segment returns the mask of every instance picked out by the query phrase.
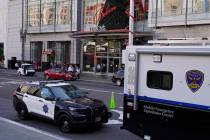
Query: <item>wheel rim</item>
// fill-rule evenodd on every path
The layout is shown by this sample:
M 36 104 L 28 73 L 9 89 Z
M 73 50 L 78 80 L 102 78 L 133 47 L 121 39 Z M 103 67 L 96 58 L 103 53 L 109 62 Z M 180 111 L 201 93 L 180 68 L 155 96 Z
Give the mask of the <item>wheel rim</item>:
M 21 109 L 20 114 L 22 116 L 24 116 L 25 112 L 25 110 L 23 109 Z
M 121 81 L 119 80 L 117 80 L 117 85 L 120 86 L 121 85 Z
M 70 123 L 68 119 L 66 118 L 64 118 L 61 123 L 61 130 L 64 132 L 69 132 L 70 130 Z
M 22 107 L 18 113 L 18 114 L 21 119 L 23 119 L 25 115 L 25 111 Z

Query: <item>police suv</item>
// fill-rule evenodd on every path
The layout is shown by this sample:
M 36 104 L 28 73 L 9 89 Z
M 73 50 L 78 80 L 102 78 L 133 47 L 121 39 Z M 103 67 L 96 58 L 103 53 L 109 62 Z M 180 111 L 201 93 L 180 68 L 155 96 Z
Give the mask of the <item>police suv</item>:
M 25 120 L 31 115 L 37 115 L 41 117 L 53 120 L 59 127 L 62 132 L 67 133 L 73 128 L 77 127 L 93 125 L 98 124 L 107 123 L 109 118 L 111 117 L 111 113 L 109 112 L 107 108 L 102 101 L 94 99 L 87 97 L 87 92 L 81 91 L 75 86 L 69 83 L 59 82 L 53 81 L 49 82 L 33 82 L 24 84 L 20 86 L 14 91 L 13 96 L 13 103 L 14 107 L 18 114 L 19 118 Z

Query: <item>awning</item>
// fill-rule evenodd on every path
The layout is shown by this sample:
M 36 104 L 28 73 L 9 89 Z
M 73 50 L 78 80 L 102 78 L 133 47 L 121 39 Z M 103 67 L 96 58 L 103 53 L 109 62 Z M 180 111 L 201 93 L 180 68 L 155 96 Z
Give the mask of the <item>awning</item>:
M 87 39 L 128 39 L 129 32 L 126 30 L 122 30 L 118 31 L 111 31 L 95 32 L 80 32 L 82 31 L 78 32 L 72 33 L 71 32 L 70 37 L 74 38 Z M 134 34 L 134 38 L 145 37 L 151 37 L 153 36 L 153 32 L 135 32 Z

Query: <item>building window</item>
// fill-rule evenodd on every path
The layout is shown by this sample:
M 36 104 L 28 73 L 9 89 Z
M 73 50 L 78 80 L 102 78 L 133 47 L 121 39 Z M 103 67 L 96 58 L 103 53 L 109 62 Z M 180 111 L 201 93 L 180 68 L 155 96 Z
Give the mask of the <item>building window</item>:
M 84 71 L 88 71 L 92 72 L 95 71 L 94 65 L 95 53 L 95 47 L 96 43 L 94 42 L 88 42 L 83 48 L 83 69 Z
M 49 42 L 48 43 L 48 49 L 52 51 L 53 53 L 54 51 L 54 56 L 50 55 L 52 56 L 48 56 L 48 61 L 52 64 L 56 64 L 58 66 L 62 66 L 70 64 L 70 48 L 71 42 L 68 41 L 64 42 L 66 41 L 53 42 L 55 41 L 51 41 Z
M 56 24 L 70 24 L 71 14 L 71 6 L 72 2 L 71 4 L 72 1 L 68 1 L 64 0 L 66 1 L 58 1 L 56 5 L 56 14 L 57 12 L 56 17 Z
M 181 0 L 162 0 L 162 3 L 161 4 L 163 4 L 162 8 L 162 12 L 163 16 L 168 16 L 179 15 L 184 14 L 182 13 L 186 11 L 184 9 L 185 5 L 185 1 Z M 158 5 L 160 6 L 160 4 Z
M 41 4 L 42 10 L 42 25 L 52 25 L 54 24 L 55 16 L 55 4 L 54 0 L 42 0 L 42 6 Z
M 101 17 L 101 13 L 105 4 L 106 0 L 85 0 L 84 3 L 84 24 L 94 24 L 98 25 L 99 21 Z
M 174 16 L 185 15 L 186 11 L 186 2 L 187 0 L 158 0 L 158 16 Z M 188 0 L 188 2 L 187 8 L 188 14 L 196 14 L 209 13 L 210 11 L 210 0 Z M 152 3 L 153 10 L 152 14 L 153 18 L 155 16 L 156 8 L 156 0 L 153 0 Z
M 30 52 L 31 60 L 32 62 L 35 68 L 35 69 L 40 70 L 41 70 L 42 60 L 42 42 L 31 42 L 30 45 L 30 50 L 31 54 Z
M 148 2 L 149 4 L 148 0 L 135 0 L 135 19 L 136 21 L 147 20 L 148 18 Z
M 167 90 L 171 90 L 173 85 L 173 74 L 171 72 L 161 71 L 148 71 L 147 76 L 147 85 L 149 88 L 156 89 Z
M 34 27 L 39 26 L 40 24 L 40 1 L 36 0 L 29 0 L 28 3 L 28 25 Z

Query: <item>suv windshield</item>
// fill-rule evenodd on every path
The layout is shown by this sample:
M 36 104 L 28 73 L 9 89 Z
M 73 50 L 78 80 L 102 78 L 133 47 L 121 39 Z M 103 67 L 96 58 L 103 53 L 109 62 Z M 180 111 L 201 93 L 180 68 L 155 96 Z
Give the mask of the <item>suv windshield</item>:
M 25 67 L 27 69 L 33 69 L 33 66 L 31 65 L 26 65 L 22 66 Z
M 61 100 L 66 100 L 76 98 L 82 97 L 86 96 L 86 94 L 73 85 L 65 85 L 63 86 L 59 86 L 51 87 L 52 92 L 54 93 L 55 97 Z

